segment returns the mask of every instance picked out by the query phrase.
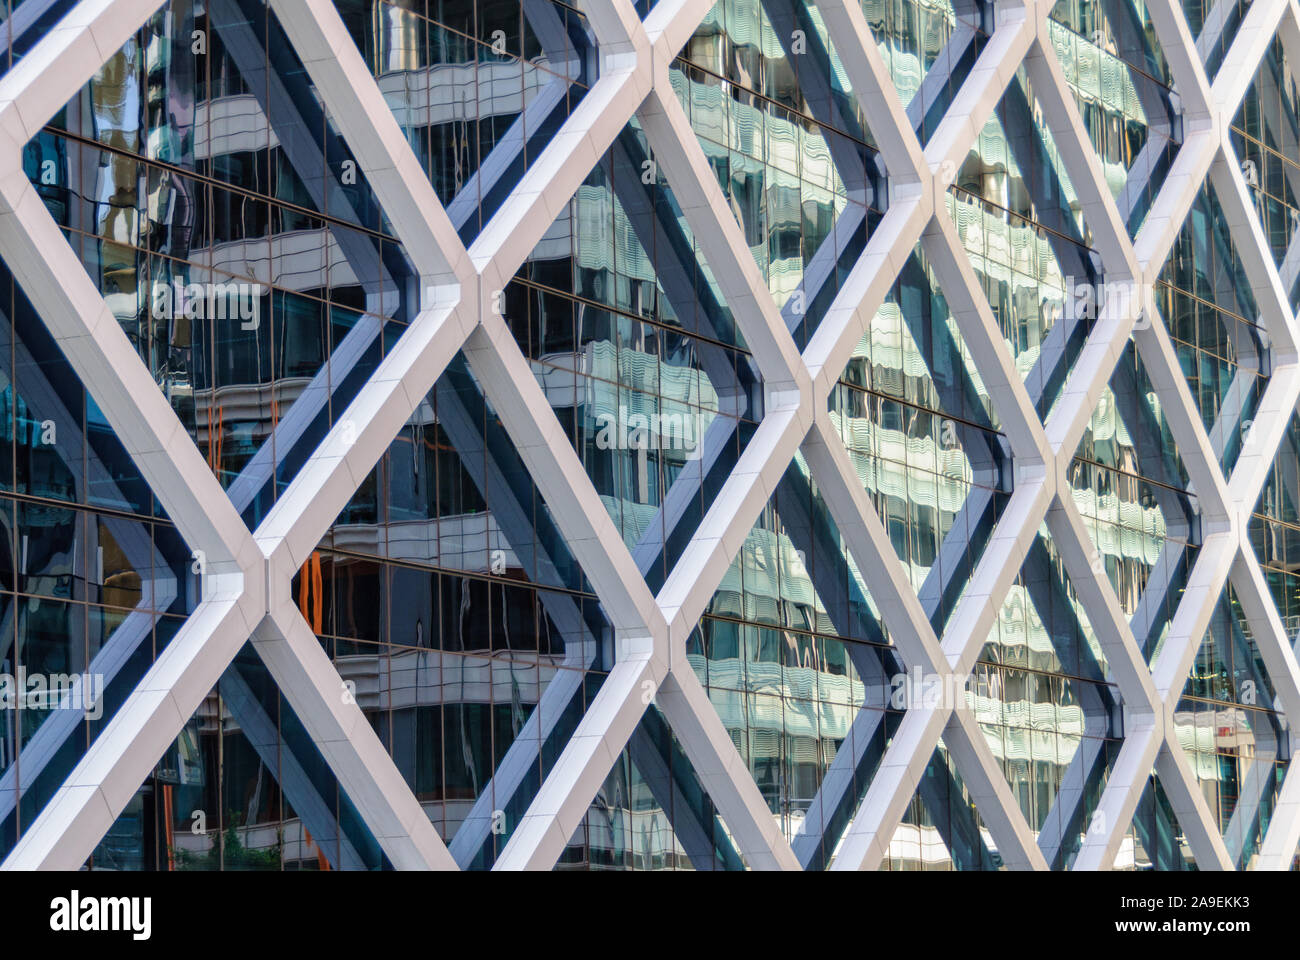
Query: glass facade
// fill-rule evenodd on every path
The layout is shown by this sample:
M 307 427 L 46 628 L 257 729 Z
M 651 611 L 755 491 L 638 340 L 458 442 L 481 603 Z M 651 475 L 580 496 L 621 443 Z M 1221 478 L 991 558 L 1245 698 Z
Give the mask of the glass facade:
M 1231 127 L 1231 138 L 1247 184 L 1253 195 L 1255 209 L 1293 307 L 1300 305 L 1300 281 L 1295 264 L 1294 236 L 1300 225 L 1300 192 L 1297 187 L 1300 176 L 1300 155 L 1295 124 L 1300 108 L 1293 68 L 1294 64 L 1280 42 L 1274 41 L 1249 90 Z
M 422 277 L 274 9 L 260 0 L 167 0 L 22 149 L 23 171 L 190 439 L 254 532 L 420 312 Z M 615 621 L 529 468 L 525 438 L 511 436 L 467 350 L 455 353 L 296 574 L 291 598 L 458 865 L 495 866 L 620 660 Z M 652 594 L 664 590 L 738 466 L 754 457 L 772 398 L 744 332 L 755 320 L 728 300 L 713 268 L 730 252 L 694 230 L 639 118 L 626 120 L 572 195 L 546 208 L 548 227 L 501 292 L 500 312 L 558 426 Z M 16 279 L 0 262 L 0 675 L 103 675 L 100 716 L 44 707 L 0 712 L 0 859 L 10 853 L 203 597 L 194 556 Z M 685 657 L 782 836 L 804 869 L 831 868 L 905 718 L 918 707 L 910 668 L 809 464 L 801 452 L 763 489 L 764 504 L 686 640 Z M 798 350 L 816 336 L 892 207 L 891 178 L 835 35 L 814 0 L 718 0 L 669 63 L 666 78 L 756 268 Z M 1025 474 L 934 266 L 913 234 L 891 286 L 820 405 L 845 449 L 931 631 L 944 643 Z M 472 249 L 610 69 L 588 15 L 563 0 L 335 0 L 340 22 L 462 241 Z M 92 870 L 381 870 L 393 863 L 250 641 L 245 644 L 87 860 Z M 1130 730 L 1107 646 L 1048 524 L 1029 531 L 969 675 L 956 691 L 1048 869 L 1075 865 Z M 1067 390 L 1101 324 L 1079 295 L 1106 285 L 1105 264 L 1028 69 L 1016 69 L 939 199 L 1032 408 L 1044 424 L 1075 400 Z M 1171 408 L 1132 338 L 1121 349 L 1063 471 L 1095 560 L 1148 664 L 1159 661 L 1207 540 L 1202 502 L 1174 436 Z M 1291 760 L 1284 711 L 1235 581 L 1223 585 L 1173 713 L 1177 739 L 1234 866 L 1256 866 Z M 1059 64 L 1123 226 L 1137 238 L 1186 144 L 1172 72 L 1144 3 L 1059 0 L 1041 42 Z M 1154 303 L 1219 470 L 1233 479 L 1274 373 L 1271 340 L 1215 189 L 1199 186 L 1154 286 Z M 658 703 L 650 701 L 555 864 L 557 869 L 740 870 L 754 866 Z M 862 0 L 861 8 L 908 122 L 924 147 L 999 26 L 983 0 Z M 1279 39 L 1262 61 L 1230 134 L 1284 290 L 1300 306 L 1298 100 L 1291 61 Z M 1000 870 L 1007 862 L 946 734 L 938 740 L 879 862 L 893 870 Z M 1247 529 L 1288 639 L 1300 631 L 1300 424 L 1293 414 Z M 1176 798 L 1152 771 L 1118 846 L 1118 868 L 1195 869 Z M 1249 7 L 1185 0 L 1181 9 L 1212 79 Z M 12 69 L 72 3 L 0 2 L 4 70 Z

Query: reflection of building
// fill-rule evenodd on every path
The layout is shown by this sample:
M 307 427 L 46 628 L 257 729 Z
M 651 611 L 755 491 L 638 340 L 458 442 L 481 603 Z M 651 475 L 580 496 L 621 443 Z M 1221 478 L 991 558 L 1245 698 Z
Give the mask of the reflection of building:
M 1240 868 L 1286 860 L 1278 811 L 1291 754 L 1278 650 L 1263 582 L 1289 635 L 1300 613 L 1295 557 L 1300 449 L 1294 418 L 1266 478 L 1245 438 L 1270 419 L 1275 305 L 1260 302 L 1264 274 L 1297 303 L 1295 56 L 1280 40 L 1259 64 L 1231 51 L 1245 12 L 1193 17 L 1204 66 L 1255 75 L 1232 125 L 1233 149 L 1252 163 L 1241 204 L 1230 165 L 1179 206 L 1163 188 L 1195 143 L 1159 31 L 1142 4 L 1064 0 L 1053 7 L 1043 51 L 1060 69 L 1022 68 L 943 176 L 952 258 L 928 241 L 891 252 L 896 279 L 842 351 L 825 348 L 892 213 L 911 201 L 873 110 L 852 90 L 863 61 L 812 0 L 720 0 L 683 38 L 668 80 L 738 241 L 699 230 L 699 192 L 662 146 L 663 123 L 645 112 L 604 137 L 582 183 L 549 205 L 506 289 L 479 291 L 522 352 L 545 434 L 520 436 L 477 347 L 454 353 L 433 386 L 386 426 L 366 382 L 422 332 L 430 252 L 399 230 L 375 156 L 298 53 L 296 30 L 261 0 L 168 0 L 24 148 L 24 172 L 178 420 L 252 532 L 314 474 L 327 435 L 374 454 L 347 478 L 351 496 L 326 533 L 294 559 L 293 605 L 332 661 L 347 709 L 358 708 L 378 740 L 365 775 L 399 774 L 459 867 L 509 865 L 572 763 L 578 725 L 607 713 L 633 638 L 574 534 L 574 505 L 546 495 L 535 449 L 573 446 L 569 479 L 591 493 L 654 596 L 674 588 L 672 572 L 718 540 L 726 553 L 705 608 L 686 617 L 685 665 L 703 686 L 718 737 L 678 728 L 663 690 L 607 755 L 611 768 L 572 778 L 594 797 L 560 822 L 559 868 L 704 869 L 768 865 L 752 838 L 788 845 L 783 863 L 826 869 L 850 846 L 864 795 L 927 706 L 893 696 L 915 653 L 898 624 L 947 644 L 981 623 L 957 692 L 971 720 L 914 756 L 871 864 L 900 869 L 995 869 L 1005 864 L 1181 869 L 1208 856 Z M 110 717 L 194 628 L 206 573 L 108 416 L 116 399 L 81 380 L 29 287 L 32 266 L 9 256 L 0 336 L 0 669 L 103 671 Z M 398 129 L 403 170 L 425 174 L 464 244 L 490 248 L 534 179 L 556 177 L 555 150 L 572 151 L 610 67 L 584 5 L 551 0 L 361 0 L 320 6 L 347 29 Z M 121 811 L 87 860 L 98 869 L 368 869 L 392 864 L 395 848 L 347 757 L 261 638 L 244 645 Z M 860 4 L 911 127 L 927 145 L 992 37 L 993 11 L 980 0 Z M 864 554 L 853 495 L 829 487 L 813 443 L 761 483 L 750 531 L 719 531 L 716 509 L 771 448 L 765 432 L 792 392 L 773 387 L 761 323 L 778 316 L 808 358 L 837 357 L 822 430 L 839 440 L 884 533 Z M 104 730 L 53 710 L 0 728 L 0 853 L 21 862 L 58 791 Z M 1166 218 L 1172 247 L 1133 338 L 1106 345 L 1114 293 L 1108 228 L 1149 239 Z M 1014 399 L 1072 453 L 1055 505 L 1029 520 L 1024 491 L 1040 481 L 1016 431 L 999 362 L 1025 387 Z M 1209 574 L 1225 523 L 1204 484 L 1220 470 L 1251 497 L 1250 542 L 1266 573 Z M 1173 677 L 1171 739 L 1133 774 L 1140 736 L 1129 654 Z M 153 289 L 231 285 L 258 290 L 256 319 L 154 307 Z M 12 66 L 71 4 L 25 0 L 2 23 Z M 1089 394 L 1078 387 L 1103 351 L 1115 370 Z M 1272 249 L 1243 252 L 1253 208 Z M 881 595 L 879 569 L 896 570 L 908 603 Z M 735 294 L 750 268 L 771 310 Z M 1088 136 L 1098 164 L 1078 164 L 1074 134 Z M 1232 472 L 1240 459 L 1261 478 L 1256 490 Z M 1097 817 L 1121 796 L 1125 823 Z M 1097 309 L 1073 309 L 1082 288 Z

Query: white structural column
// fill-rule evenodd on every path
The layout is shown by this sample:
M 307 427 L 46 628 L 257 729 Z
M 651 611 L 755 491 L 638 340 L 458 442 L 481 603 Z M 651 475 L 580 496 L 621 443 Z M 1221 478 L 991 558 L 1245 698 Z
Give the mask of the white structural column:
M 261 570 L 256 548 L 238 516 L 25 175 L 21 149 L 158 5 L 154 3 L 83 2 L 0 81 L 0 252 L 77 374 L 88 384 L 123 445 L 176 524 L 203 572 L 199 605 L 6 859 L 6 867 L 76 869 L 82 864 L 213 685 L 260 618 L 263 598 Z
M 1235 869 L 1247 841 L 1252 805 L 1220 830 L 1179 739 L 1174 712 L 1223 590 L 1232 585 L 1284 717 L 1300 716 L 1300 668 L 1247 530 L 1300 397 L 1300 331 L 1288 294 L 1300 261 L 1276 264 L 1228 130 L 1276 35 L 1294 58 L 1300 35 L 1296 0 L 1252 0 L 1214 78 L 1208 75 L 1177 0 L 1146 0 L 1175 87 L 1181 145 L 1135 237 L 1125 223 L 1140 182 L 1113 197 L 1049 35 L 1050 0 L 1010 0 L 992 5 L 992 33 L 923 146 L 856 0 L 815 0 L 889 179 L 882 214 L 801 353 L 672 85 L 671 64 L 713 6 L 712 0 L 659 0 L 643 23 L 630 0 L 588 0 L 580 4 L 599 48 L 597 77 L 467 249 L 458 235 L 468 199 L 446 211 L 331 0 L 268 0 L 335 128 L 347 143 L 418 276 L 418 312 L 253 532 L 249 531 L 83 268 L 23 170 L 22 149 L 162 4 L 159 0 L 83 0 L 0 80 L 0 254 L 176 525 L 202 574 L 200 603 L 4 862 L 4 868 L 79 868 L 244 644 L 251 642 L 391 863 L 402 869 L 455 869 L 452 856 L 292 599 L 290 583 L 450 363 L 462 354 L 608 618 L 613 663 L 496 861 L 495 869 L 552 869 L 648 710 L 658 709 L 682 747 L 744 861 L 752 869 L 799 869 L 819 843 L 834 847 L 833 870 L 876 869 L 941 742 L 1005 865 L 1043 870 L 1057 864 L 1086 798 L 1082 779 L 1069 779 L 1057 798 L 1055 834 L 1031 830 L 969 701 L 909 704 L 842 836 L 823 837 L 827 817 L 817 805 L 791 844 L 686 656 L 688 641 L 763 510 L 800 452 L 905 666 L 963 691 L 1011 587 L 1045 526 L 1105 657 L 1106 679 L 1118 693 L 1123 741 L 1072 862 L 1075 869 L 1110 869 L 1155 773 L 1201 869 Z M 748 349 L 760 422 L 656 595 L 650 589 L 513 334 L 501 294 L 592 171 L 634 117 L 650 146 L 652 174 L 668 186 Z M 838 379 L 918 244 L 995 411 L 1012 488 L 955 607 L 938 632 L 897 556 L 828 404 Z M 1043 421 L 949 213 L 950 187 L 1021 66 L 1069 178 L 1102 288 L 1098 314 Z M 1148 666 L 1068 480 L 1070 463 L 1129 342 L 1136 346 L 1190 480 L 1202 540 L 1177 608 Z M 1218 455 L 1231 422 L 1205 427 L 1152 289 L 1204 183 L 1213 184 L 1265 330 L 1273 374 L 1243 432 L 1235 468 L 1226 476 Z M 1288 868 L 1300 842 L 1300 773 L 1290 768 L 1258 851 L 1258 867 Z M 852 790 L 857 759 L 849 736 L 820 786 L 828 804 Z M 1208 51 L 1223 29 L 1228 6 L 1219 4 L 1200 41 Z M 521 783 L 518 757 L 501 782 Z
M 1107 292 L 1102 321 L 1118 320 L 1107 340 L 1093 339 L 1097 347 L 1116 351 L 1127 337 L 1128 323 L 1151 380 L 1161 386 L 1162 408 L 1173 433 L 1186 450 L 1196 450 L 1202 455 L 1186 457 L 1206 529 L 1220 529 L 1228 525 L 1226 486 L 1171 345 L 1156 317 L 1149 286 L 1153 273 L 1130 241 L 1123 217 L 1103 180 L 1101 168 L 1053 51 L 1045 49 L 1041 41 L 1025 63 L 1075 187 L 1094 244 L 1100 253 Z M 1108 664 L 1124 701 L 1124 742 L 1106 780 L 1106 786 L 1074 862 L 1074 869 L 1089 870 L 1111 866 L 1129 826 L 1165 736 L 1164 710 L 1068 484 L 1065 472 L 1085 419 L 1077 415 L 1066 423 L 1067 431 L 1054 437 L 1059 461 L 1057 506 L 1048 516 L 1048 526 L 1066 564 L 1073 586 L 1086 599 L 1091 622 L 1106 648 Z M 1172 198 L 1173 212 L 1153 221 L 1161 232 L 1155 250 L 1164 250 L 1174 235 L 1167 226 L 1178 223 L 1191 198 L 1161 193 Z M 1167 33 L 1178 26 L 1177 13 L 1162 18 Z M 1112 370 L 1119 355 L 1098 361 L 1098 370 Z M 1189 61 L 1176 67 L 1185 76 L 1197 75 Z M 1085 400 L 1077 411 L 1091 416 L 1092 405 Z M 1208 135 L 1201 150 L 1211 149 Z M 1184 165 L 1198 160 L 1193 152 Z M 1143 225 L 1149 237 L 1154 228 Z M 1203 82 L 1193 88 L 1204 91 Z
M 64 315 L 94 316 L 98 321 L 82 335 L 73 328 L 58 340 L 191 547 L 201 576 L 203 601 L 29 830 L 6 862 L 7 866 L 75 867 L 81 864 L 250 636 L 332 770 L 358 800 L 359 813 L 395 866 L 411 868 L 452 865 L 433 828 L 401 780 L 355 702 L 340 695 L 341 683 L 316 642 L 289 644 L 266 611 L 278 591 L 287 596 L 288 577 L 280 584 L 266 575 L 270 566 L 176 417 L 20 170 L 18 177 L 6 180 L 29 212 L 20 225 L 25 233 L 4 235 L 6 260 L 24 284 L 32 283 L 31 301 L 54 331 Z M 137 22 L 115 21 L 119 35 L 90 66 L 101 62 L 134 31 Z M 61 39 L 58 30 L 24 63 L 34 70 L 50 55 L 68 55 L 45 46 Z M 430 290 L 447 291 L 447 265 L 439 254 L 439 271 L 431 271 Z M 46 300 L 60 294 L 81 297 L 84 306 L 75 310 Z M 97 4 L 82 4 L 77 13 L 89 15 Z M 350 475 L 342 503 L 356 489 Z M 21 92 L 14 99 L 18 109 L 26 102 Z M 34 271 L 43 264 L 49 272 L 44 278 Z M 33 262 L 30 251 L 46 251 Z M 271 579 L 270 598 L 263 592 Z

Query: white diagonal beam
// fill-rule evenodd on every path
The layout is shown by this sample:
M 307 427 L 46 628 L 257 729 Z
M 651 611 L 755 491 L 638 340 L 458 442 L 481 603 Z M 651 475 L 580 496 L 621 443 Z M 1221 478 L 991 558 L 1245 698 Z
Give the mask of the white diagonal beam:
M 671 671 L 659 692 L 657 701 L 705 789 L 718 810 L 741 854 L 752 869 L 771 870 L 798 870 L 800 865 L 741 756 L 689 663 L 675 650 Z
M 577 829 L 605 779 L 627 743 L 666 673 L 666 664 L 656 649 L 660 645 L 650 637 L 620 639 L 616 662 L 528 808 L 494 865 L 495 870 L 551 870 Z
M 287 595 L 283 595 L 271 615 L 265 617 L 252 636 L 252 643 L 276 684 L 387 857 L 398 870 L 428 869 L 453 870 L 458 868 L 427 815 L 312 630 Z
M 1259 223 L 1250 191 L 1225 128 L 1225 140 L 1210 170 L 1210 178 L 1252 294 L 1252 298 L 1259 312 L 1258 322 L 1267 329 L 1271 348 L 1280 362 L 1296 357 L 1300 340 L 1297 336 L 1295 317 L 1288 294 L 1271 253 L 1270 244 Z

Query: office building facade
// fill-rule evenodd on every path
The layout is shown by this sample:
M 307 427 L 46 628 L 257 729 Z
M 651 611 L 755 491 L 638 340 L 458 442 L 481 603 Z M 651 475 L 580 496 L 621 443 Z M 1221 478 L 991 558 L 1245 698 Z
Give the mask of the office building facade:
M 1088 870 L 1290 869 L 1300 843 L 1300 776 L 1290 767 L 1290 718 L 1300 716 L 1300 324 L 1300 7 L 1281 0 L 4 0 L 0 144 L 0 863 L 13 870 L 737 869 Z

